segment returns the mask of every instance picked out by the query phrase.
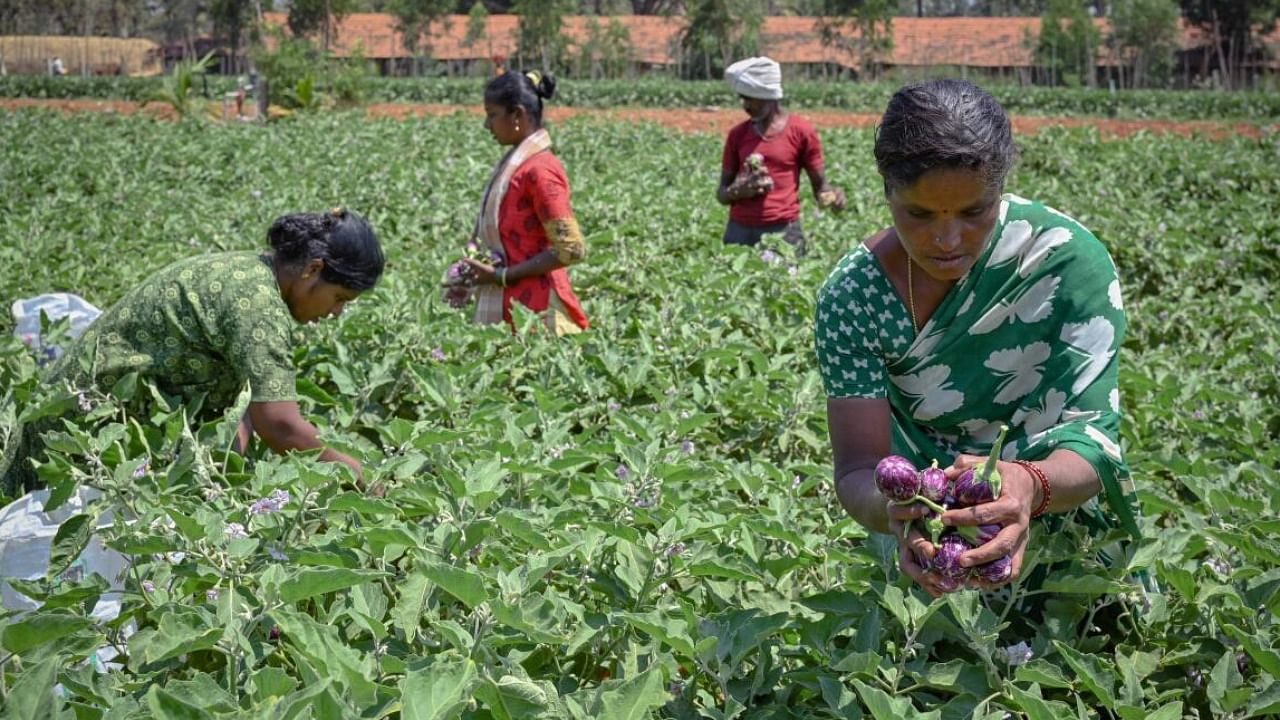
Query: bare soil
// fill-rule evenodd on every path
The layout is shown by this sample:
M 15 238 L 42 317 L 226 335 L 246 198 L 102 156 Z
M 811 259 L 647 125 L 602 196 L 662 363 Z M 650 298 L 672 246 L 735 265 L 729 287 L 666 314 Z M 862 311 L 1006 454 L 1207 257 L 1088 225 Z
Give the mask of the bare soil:
M 1015 131 L 1020 134 L 1033 134 L 1049 127 L 1094 127 L 1106 138 L 1124 138 L 1141 131 L 1190 137 L 1198 134 L 1213 139 L 1241 136 L 1256 138 L 1275 130 L 1252 123 L 1236 122 L 1150 120 L 1123 120 L 1106 118 L 1016 116 L 1012 119 Z M 626 122 L 651 123 L 685 132 L 722 134 L 746 117 L 739 108 L 622 108 L 604 109 L 573 107 L 549 107 L 546 113 L 552 122 L 581 117 L 608 123 Z M 175 116 L 170 108 L 160 103 L 141 104 L 136 102 L 86 99 L 0 99 L 0 109 L 31 107 L 49 108 L 66 112 L 100 112 L 126 114 L 144 113 L 160 118 L 171 119 Z M 372 117 L 389 117 L 402 119 L 464 113 L 480 117 L 481 107 L 435 104 L 378 103 L 367 106 L 366 114 Z M 872 128 L 878 119 L 877 115 L 824 110 L 798 110 L 819 128 Z

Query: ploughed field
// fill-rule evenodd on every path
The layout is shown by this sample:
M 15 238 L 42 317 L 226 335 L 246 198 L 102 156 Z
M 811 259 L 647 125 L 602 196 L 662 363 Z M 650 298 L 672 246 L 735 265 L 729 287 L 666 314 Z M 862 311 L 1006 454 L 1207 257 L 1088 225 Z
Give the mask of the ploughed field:
M 726 211 L 714 201 L 722 137 L 575 117 L 552 126 L 590 252 L 571 273 L 594 329 L 568 341 L 474 327 L 439 300 L 439 277 L 467 241 L 483 184 L 501 152 L 472 116 L 381 119 L 337 113 L 260 126 L 17 109 L 0 115 L 0 300 L 65 289 L 105 308 L 153 270 L 188 254 L 262 247 L 268 223 L 280 213 L 345 205 L 370 217 L 391 258 L 383 284 L 335 321 L 297 330 L 296 356 L 304 407 L 332 444 L 357 455 L 391 489 L 382 501 L 338 489 L 336 467 L 256 454 L 247 462 L 225 453 L 235 418 L 182 433 L 181 411 L 133 418 L 107 397 L 89 396 L 94 422 L 66 431 L 54 487 L 92 484 L 130 519 L 98 533 L 107 544 L 134 557 L 117 619 L 103 623 L 87 614 L 107 583 L 66 573 L 87 540 L 92 518 L 71 518 L 53 545 L 55 581 L 22 584 L 45 608 L 0 622 L 5 712 L 18 717 L 251 717 L 580 718 L 1120 717 L 1246 717 L 1280 713 L 1280 472 L 1280 301 L 1280 140 L 1275 136 L 1213 140 L 1142 134 L 1107 142 L 1089 130 L 1048 130 L 1020 137 L 1022 159 L 1007 189 L 1071 213 L 1107 243 L 1120 267 L 1130 325 L 1122 369 L 1123 435 L 1149 539 L 1109 567 L 1071 557 L 1099 544 L 1073 532 L 1032 536 L 1037 560 L 1065 566 L 1034 594 L 1017 587 L 1015 601 L 965 592 L 932 604 L 898 575 L 891 541 L 862 532 L 834 501 L 822 390 L 812 352 L 814 294 L 841 254 L 888 219 L 866 129 L 823 130 L 829 177 L 850 196 L 844 215 L 820 215 L 804 197 L 810 256 L 720 246 Z M 5 324 L 0 342 L 0 389 L 29 409 L 35 365 Z M 84 660 L 106 645 L 121 652 L 102 673 Z M 1161 591 L 1144 595 L 1128 577 L 1145 569 Z M 1017 603 L 1043 605 L 1039 619 L 1023 618 Z M 7 434 L 16 410 L 0 410 L 0 438 Z

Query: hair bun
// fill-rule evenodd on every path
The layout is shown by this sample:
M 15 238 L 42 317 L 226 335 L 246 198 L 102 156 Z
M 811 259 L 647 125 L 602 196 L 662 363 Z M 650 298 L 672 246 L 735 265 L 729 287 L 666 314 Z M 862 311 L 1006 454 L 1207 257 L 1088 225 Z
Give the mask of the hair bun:
M 544 73 L 536 70 L 526 73 L 526 76 L 530 81 L 537 96 L 545 100 L 553 99 L 556 86 L 556 81 L 554 77 L 551 73 Z

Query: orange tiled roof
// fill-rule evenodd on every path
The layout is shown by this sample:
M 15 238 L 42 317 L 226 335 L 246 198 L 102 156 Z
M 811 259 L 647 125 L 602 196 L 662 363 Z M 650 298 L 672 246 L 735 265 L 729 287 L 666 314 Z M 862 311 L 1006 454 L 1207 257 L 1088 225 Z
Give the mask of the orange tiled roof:
M 1039 17 L 970 17 L 936 18 L 895 17 L 893 21 L 894 49 L 880 61 L 895 66 L 1025 67 L 1032 64 L 1032 46 L 1041 26 Z M 441 60 L 485 59 L 497 55 L 513 57 L 518 47 L 518 15 L 490 15 L 484 37 L 470 45 L 465 43 L 468 16 L 452 15 L 432 25 L 430 37 L 425 39 L 426 55 Z M 816 26 L 817 17 L 773 16 L 765 19 L 760 34 L 760 51 L 783 64 L 829 62 L 850 67 L 856 60 L 846 51 L 822 45 Z M 350 54 L 358 44 L 368 58 L 402 58 L 410 56 L 396 27 L 396 18 L 389 14 L 357 13 L 346 16 L 339 27 L 334 49 L 338 55 Z M 673 49 L 685 24 L 683 17 L 625 15 L 617 18 L 628 30 L 634 60 L 655 65 L 675 64 Z M 613 18 L 588 16 L 565 16 L 563 31 L 571 43 L 584 41 L 593 18 L 604 31 Z M 1202 31 L 1184 25 L 1182 45 L 1185 49 L 1205 43 Z M 268 24 L 285 25 L 285 13 L 265 13 Z M 1270 45 L 1280 44 L 1280 29 L 1264 39 Z M 1108 22 L 1098 18 L 1094 22 L 1105 35 Z

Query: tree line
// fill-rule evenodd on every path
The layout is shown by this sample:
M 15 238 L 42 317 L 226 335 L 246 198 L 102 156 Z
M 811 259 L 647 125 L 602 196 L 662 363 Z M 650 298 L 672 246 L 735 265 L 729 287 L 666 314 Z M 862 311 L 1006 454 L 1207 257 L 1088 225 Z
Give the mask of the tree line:
M 850 54 L 861 79 L 876 77 L 876 57 L 891 48 L 894 17 L 1039 16 L 1044 20 L 1039 38 L 1028 39 L 1036 58 L 1037 83 L 1090 85 L 1098 82 L 1093 59 L 1105 52 L 1120 60 L 1110 80 L 1122 87 L 1162 87 L 1177 73 L 1176 62 L 1195 62 L 1195 75 L 1215 78 L 1218 87 L 1241 88 L 1269 58 L 1263 35 L 1275 29 L 1280 13 L 1280 0 L 8 0 L 0 5 L 0 34 L 147 37 L 166 45 L 183 44 L 193 48 L 196 37 L 214 36 L 239 58 L 244 47 L 261 41 L 263 12 L 286 11 L 291 32 L 316 39 L 322 50 L 329 48 L 342 17 L 359 11 L 393 14 L 412 56 L 429 57 L 432 23 L 449 14 L 468 14 L 467 39 L 478 42 L 489 14 L 506 13 L 520 15 L 519 58 L 512 59 L 587 77 L 618 76 L 631 65 L 626 27 L 611 18 L 627 14 L 684 16 L 687 22 L 679 41 L 678 72 L 683 77 L 716 77 L 731 60 L 758 52 L 763 19 L 773 15 L 811 15 L 823 18 L 816 29 L 823 42 Z M 600 18 L 588 27 L 588 37 L 571 45 L 563 35 L 563 17 L 572 13 Z M 1207 40 L 1193 59 L 1180 52 L 1181 19 L 1198 28 Z M 1104 38 L 1091 21 L 1101 16 L 1109 20 L 1111 30 Z

